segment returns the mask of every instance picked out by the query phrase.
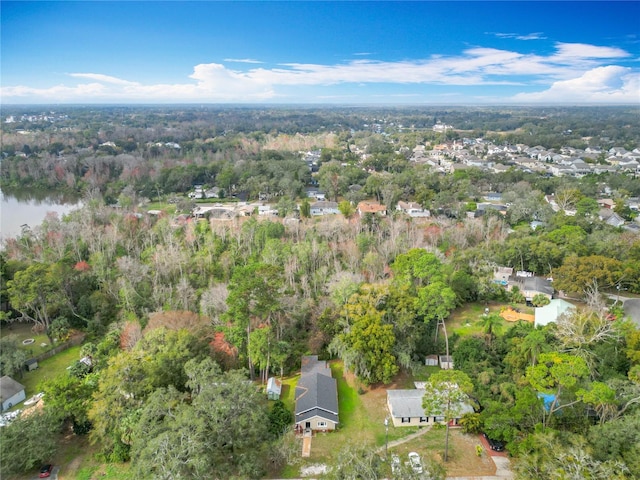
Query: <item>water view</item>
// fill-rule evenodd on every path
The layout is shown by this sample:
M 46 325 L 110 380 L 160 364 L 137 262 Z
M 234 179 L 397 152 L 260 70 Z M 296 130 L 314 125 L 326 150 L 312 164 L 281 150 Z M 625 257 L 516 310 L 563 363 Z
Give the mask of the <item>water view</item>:
M 14 237 L 20 234 L 25 225 L 31 228 L 39 226 L 49 212 L 55 212 L 60 217 L 82 204 L 78 197 L 62 193 L 41 191 L 24 190 L 4 192 L 0 189 L 0 239 L 4 239 Z

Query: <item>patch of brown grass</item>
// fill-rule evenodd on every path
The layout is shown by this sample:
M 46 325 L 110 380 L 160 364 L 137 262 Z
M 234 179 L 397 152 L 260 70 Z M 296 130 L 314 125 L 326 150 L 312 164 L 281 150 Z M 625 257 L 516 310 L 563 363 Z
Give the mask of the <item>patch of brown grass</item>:
M 496 471 L 495 464 L 485 450 L 480 458 L 476 453 L 476 445 L 480 444 L 477 436 L 464 434 L 459 429 L 451 429 L 449 440 L 449 460 L 444 464 L 445 428 L 435 428 L 422 436 L 390 449 L 390 453 L 397 453 L 403 461 L 407 461 L 408 452 L 415 451 L 423 458 L 429 458 L 444 465 L 448 476 L 477 476 L 494 475 Z

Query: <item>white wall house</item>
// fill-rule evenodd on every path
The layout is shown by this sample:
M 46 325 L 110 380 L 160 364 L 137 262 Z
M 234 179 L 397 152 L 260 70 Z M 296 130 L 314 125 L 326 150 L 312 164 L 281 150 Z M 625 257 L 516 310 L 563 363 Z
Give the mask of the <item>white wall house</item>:
M 19 403 L 25 400 L 26 397 L 25 392 L 25 387 L 21 384 L 8 376 L 6 375 L 0 378 L 0 398 L 2 405 L 2 411 L 8 410 Z

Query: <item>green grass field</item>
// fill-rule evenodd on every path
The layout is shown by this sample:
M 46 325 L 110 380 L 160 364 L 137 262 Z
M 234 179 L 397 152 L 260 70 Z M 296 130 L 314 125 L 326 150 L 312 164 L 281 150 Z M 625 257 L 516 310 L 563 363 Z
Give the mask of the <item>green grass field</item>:
M 39 368 L 30 372 L 26 372 L 19 382 L 25 386 L 25 391 L 27 398 L 39 392 L 38 386 L 43 381 L 54 378 L 65 372 L 67 368 L 75 361 L 80 359 L 80 346 L 74 346 L 50 358 L 39 362 Z
M 50 350 L 56 345 L 52 346 L 47 336 L 43 333 L 34 333 L 32 330 L 33 324 L 24 322 L 15 322 L 2 327 L 0 331 L 1 338 L 12 337 L 17 340 L 19 348 L 25 351 L 30 358 Z M 33 339 L 34 342 L 26 345 L 22 342 L 29 339 Z

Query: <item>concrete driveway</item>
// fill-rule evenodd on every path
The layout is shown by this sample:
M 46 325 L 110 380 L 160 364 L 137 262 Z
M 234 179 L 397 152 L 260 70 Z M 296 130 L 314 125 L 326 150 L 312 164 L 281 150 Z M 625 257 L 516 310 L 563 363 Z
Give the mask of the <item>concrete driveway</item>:
M 631 318 L 634 323 L 635 323 L 637 327 L 640 327 L 640 299 L 635 299 L 627 298 L 624 302 L 624 310 L 626 315 Z

